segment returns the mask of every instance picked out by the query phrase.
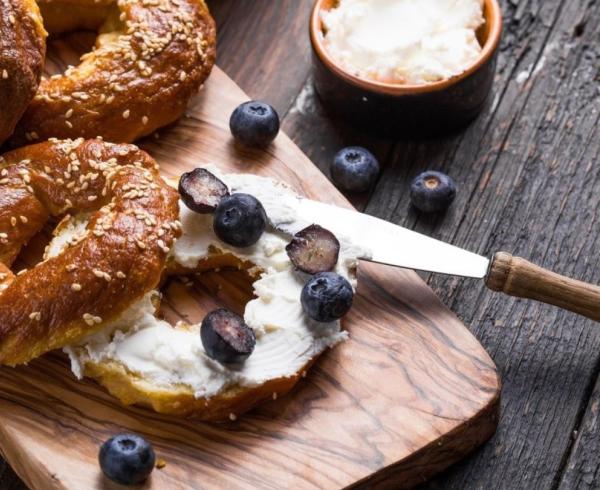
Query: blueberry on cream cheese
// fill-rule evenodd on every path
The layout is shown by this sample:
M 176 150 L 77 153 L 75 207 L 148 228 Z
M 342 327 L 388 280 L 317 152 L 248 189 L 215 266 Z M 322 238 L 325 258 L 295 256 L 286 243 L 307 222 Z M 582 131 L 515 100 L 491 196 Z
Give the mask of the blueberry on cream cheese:
M 226 309 L 220 308 L 209 313 L 204 319 L 202 323 L 200 332 L 203 347 L 209 357 L 223 363 L 240 363 L 246 360 L 254 350 L 256 340 L 254 332 L 244 321 L 242 317 Z
M 448 208 L 455 198 L 456 194 L 456 186 L 453 180 L 447 175 L 441 172 L 433 171 L 426 171 L 415 178 L 411 184 L 410 193 L 411 203 L 418 209 L 423 212 L 429 213 L 440 212 Z
M 219 203 L 215 211 L 213 225 L 214 231 L 218 238 L 230 245 L 237 247 L 248 247 L 254 245 L 260 238 L 266 228 L 267 220 L 266 212 L 260 201 L 251 195 L 242 193 L 235 193 L 230 196 L 224 197 Z
M 229 195 L 229 192 L 226 185 L 212 173 L 203 168 L 197 168 L 189 172 L 182 174 L 179 183 L 178 189 L 181 199 L 189 209 L 198 213 L 213 213 L 222 198 Z
M 330 170 L 332 179 L 336 186 L 346 191 L 355 192 L 364 192 L 370 189 L 374 184 L 380 172 L 380 166 L 378 161 L 374 155 L 365 148 L 355 146 L 342 149 L 335 156 Z
M 155 463 L 155 454 L 151 445 L 147 440 L 140 436 L 132 434 L 120 434 L 109 439 L 102 444 L 99 454 L 99 462 L 102 471 L 107 478 L 122 485 L 136 485 L 144 482 L 153 470 Z
M 351 285 L 346 278 L 335 273 L 331 272 L 324 272 L 316 275 L 309 280 L 302 289 L 301 298 L 301 302 L 304 312 L 312 319 L 318 322 L 329 322 L 342 318 L 350 309 L 353 302 L 353 290 Z
M 238 106 L 233 112 L 230 119 L 230 130 L 235 139 L 244 145 L 250 147 L 267 147 L 276 137 L 280 128 L 280 122 L 278 114 L 272 106 L 263 102 L 255 101 L 249 101 Z

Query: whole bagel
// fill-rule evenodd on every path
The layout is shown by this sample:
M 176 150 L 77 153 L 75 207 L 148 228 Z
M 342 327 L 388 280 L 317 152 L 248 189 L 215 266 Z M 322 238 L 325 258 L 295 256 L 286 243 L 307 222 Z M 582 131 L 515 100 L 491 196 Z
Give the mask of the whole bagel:
M 17 123 L 36 93 L 44 64 L 46 31 L 44 29 L 39 9 L 34 0 L 1 0 L 0 5 L 0 144 L 11 135 Z
M 48 351 L 73 343 L 102 328 L 103 323 L 111 320 L 158 285 L 169 249 L 180 232 L 178 222 L 178 194 L 159 177 L 156 164 L 146 153 L 131 145 L 108 144 L 98 140 L 80 141 L 53 141 L 22 148 L 7 154 L 0 161 L 0 263 L 0 348 L 0 363 L 10 365 L 24 363 Z M 61 254 L 38 264 L 34 268 L 15 275 L 8 269 L 22 247 L 41 229 L 50 217 L 83 212 L 92 213 L 85 233 L 81 238 L 70 243 Z
M 50 138 L 93 138 L 99 136 L 113 142 L 131 142 L 175 121 L 183 114 L 189 100 L 197 91 L 211 71 L 216 55 L 216 31 L 214 22 L 203 0 L 40 0 L 39 4 L 46 28 L 52 34 L 78 29 L 99 29 L 99 34 L 94 49 L 82 57 L 79 66 L 68 68 L 65 73 L 42 80 L 37 94 L 17 126 L 11 144 L 15 146 Z

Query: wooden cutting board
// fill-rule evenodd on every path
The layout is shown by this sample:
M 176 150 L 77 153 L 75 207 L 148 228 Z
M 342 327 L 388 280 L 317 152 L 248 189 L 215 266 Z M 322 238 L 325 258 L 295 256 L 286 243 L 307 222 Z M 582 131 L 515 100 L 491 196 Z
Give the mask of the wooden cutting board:
M 23 368 L 0 368 L 0 449 L 21 478 L 33 489 L 90 489 L 111 487 L 101 475 L 96 456 L 101 443 L 115 433 L 132 430 L 149 438 L 166 467 L 154 471 L 145 487 L 156 489 L 229 488 L 310 489 L 354 486 L 397 488 L 413 486 L 452 464 L 491 436 L 497 425 L 500 385 L 494 363 L 470 332 L 437 298 L 415 272 L 361 262 L 357 299 L 344 325 L 350 331 L 350 340 L 326 353 L 290 394 L 271 402 L 232 423 L 213 425 L 159 415 L 141 408 L 124 407 L 92 381 L 76 381 L 63 354 L 51 353 Z M 229 137 L 228 118 L 234 107 L 248 97 L 217 67 L 181 122 L 141 144 L 159 161 L 165 174 L 173 176 L 206 162 L 217 164 L 222 170 L 267 175 L 285 181 L 307 196 L 343 206 L 350 205 L 284 133 L 266 152 L 238 149 Z M 251 294 L 251 287 L 236 274 L 223 272 L 203 275 L 192 282 L 173 280 L 166 285 L 163 313 L 168 320 L 198 321 L 217 303 L 240 309 Z M 52 74 L 68 63 L 74 64 L 89 40 L 74 36 L 53 44 L 47 69 Z

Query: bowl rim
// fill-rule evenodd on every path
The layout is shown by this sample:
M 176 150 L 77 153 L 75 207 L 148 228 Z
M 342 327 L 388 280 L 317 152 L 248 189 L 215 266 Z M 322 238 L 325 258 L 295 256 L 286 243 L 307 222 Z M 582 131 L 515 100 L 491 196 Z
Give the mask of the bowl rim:
M 479 56 L 468 68 L 459 74 L 439 81 L 425 84 L 396 84 L 376 81 L 354 75 L 345 70 L 334 60 L 330 57 L 322 42 L 322 25 L 320 15 L 323 4 L 326 0 L 316 0 L 311 13 L 309 29 L 311 42 L 314 51 L 322 63 L 333 73 L 347 82 L 368 91 L 392 95 L 409 95 L 440 91 L 445 89 L 469 77 L 481 68 L 496 52 L 500 43 L 503 22 L 502 15 L 498 0 L 483 0 L 489 12 L 487 20 L 490 24 L 490 32 Z

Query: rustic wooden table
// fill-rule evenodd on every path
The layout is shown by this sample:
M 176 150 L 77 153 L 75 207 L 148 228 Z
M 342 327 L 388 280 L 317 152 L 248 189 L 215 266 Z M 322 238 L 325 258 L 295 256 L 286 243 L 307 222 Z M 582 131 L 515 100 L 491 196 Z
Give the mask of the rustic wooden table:
M 219 26 L 219 64 L 250 96 L 271 102 L 283 118 L 283 128 L 325 173 L 334 153 L 343 146 L 359 144 L 368 147 L 379 157 L 385 169 L 371 196 L 350 197 L 359 209 L 484 254 L 503 249 L 522 255 L 559 272 L 600 284 L 600 5 L 594 0 L 502 0 L 505 26 L 496 82 L 489 103 L 480 117 L 464 131 L 431 141 L 393 141 L 370 137 L 326 116 L 312 88 L 310 53 L 307 29 L 311 0 L 211 0 L 210 4 Z M 472 329 L 499 366 L 503 381 L 502 413 L 497 434 L 485 446 L 429 484 L 429 488 L 600 488 L 600 327 L 592 322 L 554 308 L 489 293 L 480 282 L 435 276 L 426 278 L 438 294 Z M 430 218 L 417 215 L 409 208 L 407 187 L 411 177 L 428 168 L 439 169 L 453 176 L 460 188 L 456 202 L 444 217 Z M 22 484 L 5 462 L 0 462 L 0 489 L 23 489 Z

